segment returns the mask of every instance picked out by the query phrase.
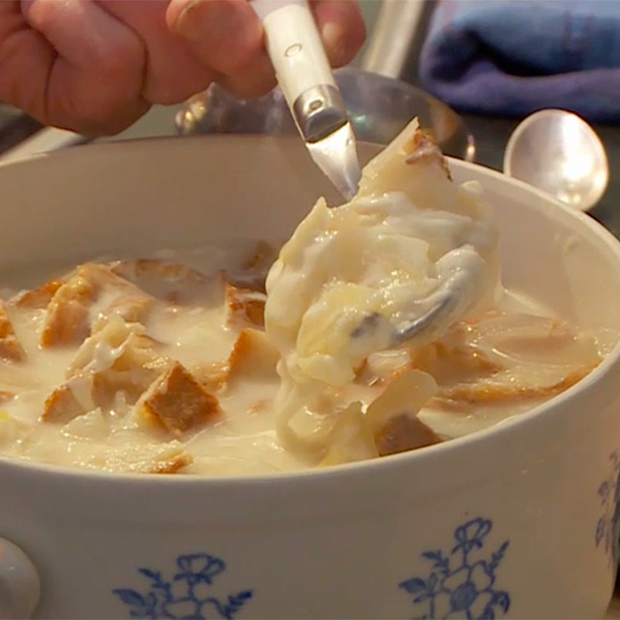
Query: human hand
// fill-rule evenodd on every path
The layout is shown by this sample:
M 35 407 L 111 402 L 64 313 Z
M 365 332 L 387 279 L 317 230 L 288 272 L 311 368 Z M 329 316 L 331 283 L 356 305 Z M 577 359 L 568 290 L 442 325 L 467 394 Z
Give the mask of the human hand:
M 264 47 L 263 28 L 247 0 L 1 0 L 0 5 L 0 100 L 20 108 L 44 124 L 72 130 L 91 136 L 113 134 L 123 130 L 139 118 L 154 104 L 172 104 L 180 102 L 216 82 L 237 97 L 251 97 L 266 93 L 276 84 L 272 68 Z M 356 0 L 310 0 L 331 64 L 336 67 L 349 63 L 364 42 L 365 28 Z

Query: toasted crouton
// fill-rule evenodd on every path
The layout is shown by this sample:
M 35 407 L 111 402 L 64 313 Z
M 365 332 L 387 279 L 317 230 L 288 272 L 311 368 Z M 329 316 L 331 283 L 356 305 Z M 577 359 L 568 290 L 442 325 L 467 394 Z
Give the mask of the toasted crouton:
M 70 279 L 57 289 L 48 306 L 40 336 L 40 345 L 46 347 L 81 343 L 88 335 L 90 330 L 89 320 L 89 307 L 93 302 L 97 292 L 96 284 L 83 269 L 79 269 Z
M 504 366 L 496 359 L 491 359 L 488 354 L 473 346 L 471 342 L 470 324 L 464 321 L 454 325 L 446 336 L 415 351 L 413 366 L 432 375 L 439 385 L 444 385 L 474 380 L 495 375 L 503 370 Z
M 212 288 L 221 283 L 187 265 L 158 259 L 131 259 L 118 261 L 108 264 L 112 272 L 132 283 L 154 298 L 173 303 L 188 303 L 201 302 L 210 292 Z
M 124 393 L 128 403 L 132 406 L 143 393 L 172 363 L 171 359 L 157 351 L 156 342 L 144 333 L 144 326 L 126 323 L 121 317 L 117 316 L 110 320 L 102 329 L 85 340 L 66 371 L 69 378 L 89 372 L 93 373 L 93 399 L 96 405 L 104 410 L 113 409 L 117 393 Z
M 142 395 L 136 404 L 135 411 L 139 418 L 163 427 L 173 434 L 178 435 L 186 431 L 195 429 L 221 415 L 222 412 L 217 398 L 200 385 L 188 371 L 179 362 L 174 362 L 171 368 L 157 379 L 153 383 Z
M 239 326 L 250 325 L 263 328 L 264 324 L 264 312 L 266 300 L 266 294 L 246 288 L 240 288 L 230 283 L 226 283 L 225 290 L 226 302 L 228 310 L 227 323 L 230 326 Z
M 83 408 L 67 384 L 63 384 L 52 392 L 45 401 L 43 407 L 43 411 L 39 419 L 44 422 L 60 422 L 65 423 L 84 413 Z
M 382 392 L 369 406 L 366 412 L 366 417 L 372 431 L 379 457 L 415 449 L 443 441 L 433 430 L 417 418 L 418 412 L 436 395 L 438 387 L 435 381 L 430 375 L 418 370 L 410 370 L 396 375 Z
M 26 290 L 15 295 L 10 301 L 11 304 L 21 308 L 36 309 L 42 309 L 47 306 L 59 288 L 64 284 L 64 280 L 60 279 L 51 279 L 36 289 Z
M 111 316 L 118 315 L 129 321 L 138 322 L 150 306 L 151 298 L 132 283 L 117 275 L 107 266 L 94 263 L 87 263 L 80 266 L 70 278 L 58 288 L 48 305 L 40 336 L 40 344 L 44 347 L 78 344 L 84 341 L 91 332 L 91 314 L 98 314 L 95 329 L 100 329 Z M 94 307 L 98 301 L 100 307 Z
M 249 255 L 240 266 L 239 270 L 226 271 L 223 275 L 225 280 L 236 287 L 265 294 L 266 290 L 265 286 L 267 273 L 277 258 L 277 250 L 267 243 L 263 241 L 259 241 Z
M 179 452 L 176 454 L 172 454 L 168 456 L 163 456 L 159 459 L 155 459 L 150 463 L 147 462 L 143 464 L 141 469 L 135 468 L 132 471 L 136 473 L 159 474 L 173 474 L 178 473 L 193 463 L 193 458 L 188 452 Z
M 440 389 L 437 396 L 428 404 L 432 407 L 445 410 L 454 410 L 462 412 L 468 412 L 489 405 L 513 404 L 548 399 L 568 389 L 593 371 L 597 364 L 583 366 L 568 372 L 556 382 L 544 385 L 521 385 L 513 383 L 508 372 L 505 376 L 499 376 L 494 380 L 490 380 L 471 383 L 463 383 Z
M 257 243 L 248 257 L 245 261 L 242 267 L 243 270 L 260 271 L 267 271 L 274 262 L 277 257 L 277 252 L 275 248 L 268 243 L 262 240 L 257 242 Z
M 59 422 L 66 423 L 78 416 L 84 413 L 84 409 L 67 384 L 63 384 L 52 392 L 45 401 L 40 419 L 42 422 Z
M 141 323 L 152 305 L 152 299 L 140 292 L 131 291 L 114 298 L 112 301 L 103 308 L 98 317 L 93 320 L 91 327 L 91 333 L 95 333 L 105 327 L 113 316 L 118 316 L 130 323 Z
M 137 284 L 141 284 L 148 288 L 148 283 L 153 284 L 158 291 L 164 282 L 183 286 L 189 282 L 207 282 L 208 278 L 191 267 L 178 263 L 157 259 L 127 259 L 115 261 L 109 264 L 111 271 L 127 280 Z
M 22 360 L 25 354 L 23 349 L 16 336 L 13 326 L 2 301 L 0 301 L 0 357 L 14 361 L 18 361 Z
M 99 371 L 104 369 L 97 357 L 97 351 L 107 350 L 110 354 L 107 358 L 107 367 L 112 366 L 120 357 L 125 358 L 121 363 L 124 369 L 133 366 L 142 366 L 157 356 L 155 349 L 156 342 L 145 334 L 145 328 L 139 324 L 126 322 L 121 316 L 114 316 L 102 328 L 84 341 L 77 351 L 67 370 L 67 379 L 90 366 L 96 366 Z
M 215 393 L 222 392 L 226 388 L 230 370 L 228 360 L 224 361 L 207 364 L 195 364 L 189 369 L 193 377 L 204 387 L 209 391 Z
M 263 331 L 247 327 L 240 330 L 234 345 L 227 360 L 206 365 L 197 365 L 192 367 L 192 375 L 208 391 L 217 393 L 226 390 L 236 379 L 277 379 L 276 367 L 280 357 L 276 348 L 271 344 Z
M 406 145 L 406 149 L 409 154 L 405 160 L 407 165 L 412 165 L 422 161 L 433 163 L 439 163 L 448 179 L 452 180 L 450 170 L 446 159 L 437 143 L 437 141 L 431 132 L 427 130 L 417 129 L 408 141 Z
M 265 332 L 251 328 L 245 328 L 240 331 L 228 360 L 229 370 L 228 382 L 239 377 L 248 378 L 277 378 L 276 366 L 280 358 L 279 352 L 268 339 Z
M 443 441 L 432 429 L 415 416 L 404 414 L 391 417 L 382 429 L 375 435 L 375 442 L 380 456 L 384 456 L 412 450 L 440 443 Z
M 43 422 L 60 423 L 65 424 L 95 408 L 92 392 L 93 388 L 93 379 L 92 375 L 88 374 L 87 375 L 77 376 L 55 389 L 46 399 L 43 407 L 43 411 L 39 419 Z M 76 392 L 80 394 L 80 398 L 76 397 Z

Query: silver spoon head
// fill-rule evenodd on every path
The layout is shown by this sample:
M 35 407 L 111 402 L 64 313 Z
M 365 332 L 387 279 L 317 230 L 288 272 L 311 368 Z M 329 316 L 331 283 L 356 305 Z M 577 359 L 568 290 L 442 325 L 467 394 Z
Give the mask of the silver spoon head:
M 306 142 L 307 147 L 314 161 L 339 191 L 346 201 L 350 201 L 356 195 L 361 177 L 361 170 L 356 147 L 356 142 L 350 122 L 348 122 L 340 128 L 322 139 L 312 143 Z
M 605 148 L 592 127 L 576 114 L 560 109 L 547 109 L 534 113 L 522 121 L 511 135 L 505 152 L 503 166 L 505 174 L 524 181 L 546 192 L 562 202 L 583 211 L 589 210 L 602 198 L 609 181 L 609 167 Z

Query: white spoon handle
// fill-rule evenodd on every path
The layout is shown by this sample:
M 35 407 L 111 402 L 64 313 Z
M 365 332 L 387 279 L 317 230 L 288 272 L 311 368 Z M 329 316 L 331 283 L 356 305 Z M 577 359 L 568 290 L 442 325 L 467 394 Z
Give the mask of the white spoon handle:
M 285 96 L 291 105 L 307 90 L 315 86 L 336 84 L 332 72 L 316 23 L 306 0 L 253 0 L 252 5 L 263 24 L 266 35 L 266 46 L 278 78 L 279 83 Z
M 347 121 L 346 110 L 331 69 L 316 23 L 306 0 L 253 0 L 251 4 L 264 25 L 266 39 L 266 47 L 274 68 L 281 89 L 300 131 L 306 140 L 312 142 L 320 139 Z

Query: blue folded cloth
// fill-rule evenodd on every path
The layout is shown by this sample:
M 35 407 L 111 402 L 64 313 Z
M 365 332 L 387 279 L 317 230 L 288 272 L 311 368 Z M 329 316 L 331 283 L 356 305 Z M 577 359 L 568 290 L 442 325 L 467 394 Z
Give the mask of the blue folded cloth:
M 434 11 L 429 32 L 422 48 L 420 63 L 420 80 L 424 88 L 456 109 L 485 114 L 522 116 L 542 108 L 557 107 L 571 110 L 594 122 L 620 122 L 620 0 L 441 0 Z

